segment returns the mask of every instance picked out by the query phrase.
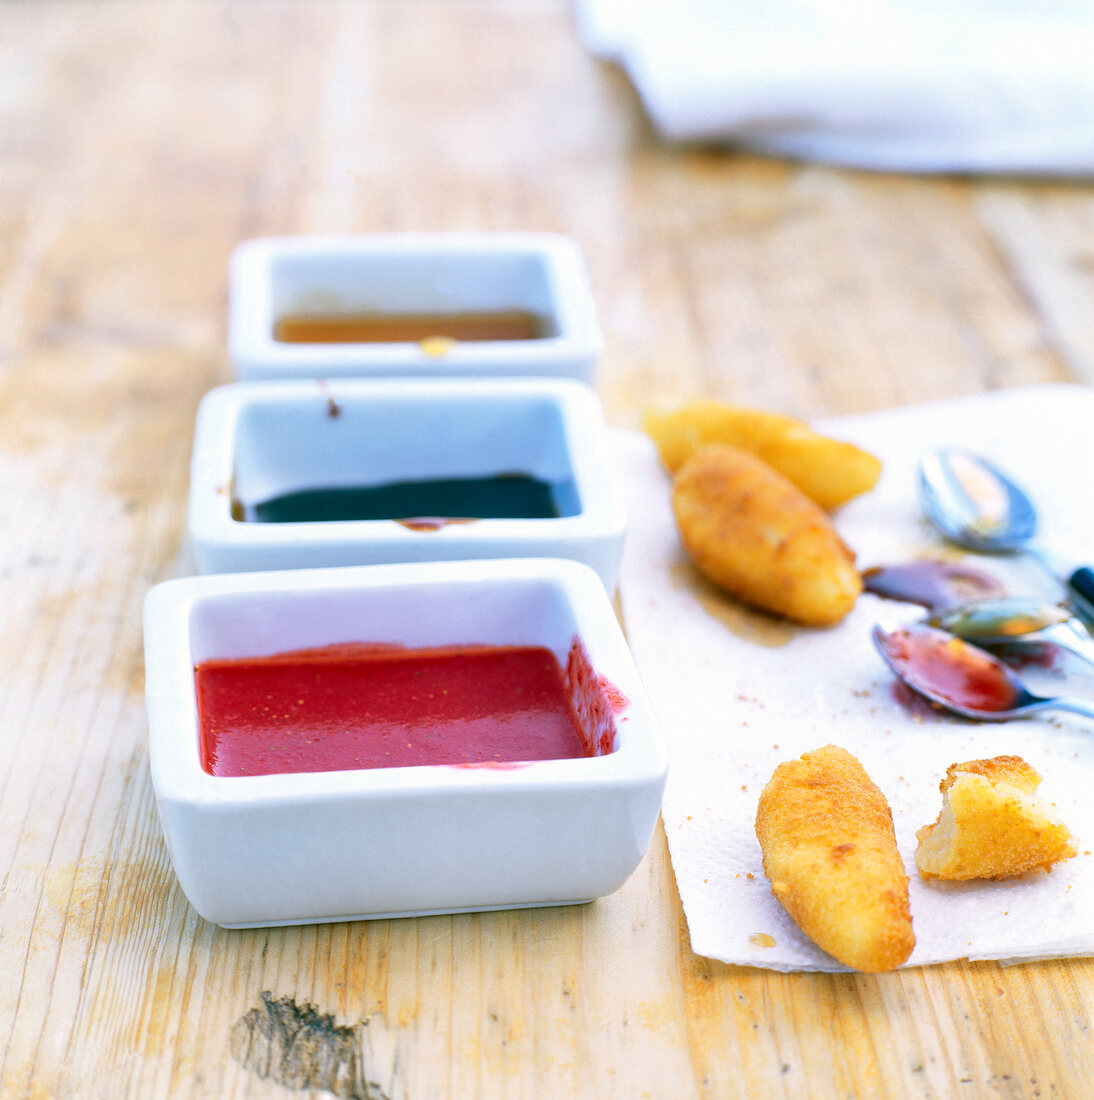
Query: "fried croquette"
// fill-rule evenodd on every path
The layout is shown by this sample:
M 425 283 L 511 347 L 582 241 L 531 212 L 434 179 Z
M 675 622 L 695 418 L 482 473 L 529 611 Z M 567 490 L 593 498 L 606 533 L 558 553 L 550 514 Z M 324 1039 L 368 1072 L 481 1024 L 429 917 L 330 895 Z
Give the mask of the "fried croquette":
M 843 748 L 829 745 L 779 765 L 759 798 L 755 828 L 763 855 L 763 865 L 775 897 L 809 938 L 840 962 L 859 971 L 879 972 L 893 969 L 908 959 L 915 942 L 909 905 L 908 878 L 897 848 L 890 806 L 857 759 Z
M 646 411 L 642 426 L 657 445 L 664 465 L 673 474 L 702 446 L 718 443 L 741 447 L 765 461 L 828 512 L 875 487 L 883 467 L 879 459 L 855 445 L 819 434 L 801 421 L 781 414 L 708 400 L 697 400 L 671 411 Z
M 846 617 L 863 588 L 851 551 L 837 534 L 826 513 L 795 486 L 750 452 L 727 445 L 713 445 L 699 449 L 685 462 L 672 481 L 672 506 L 683 545 L 698 569 L 718 586 L 745 602 L 807 625 L 830 626 Z
M 915 857 L 921 878 L 955 880 L 1005 878 L 1036 869 L 1050 870 L 1053 864 L 1076 855 L 1067 827 L 1051 819 L 1035 796 L 1042 776 L 1021 757 L 1008 755 L 951 765 L 940 785 L 944 803 L 937 821 L 919 830 Z

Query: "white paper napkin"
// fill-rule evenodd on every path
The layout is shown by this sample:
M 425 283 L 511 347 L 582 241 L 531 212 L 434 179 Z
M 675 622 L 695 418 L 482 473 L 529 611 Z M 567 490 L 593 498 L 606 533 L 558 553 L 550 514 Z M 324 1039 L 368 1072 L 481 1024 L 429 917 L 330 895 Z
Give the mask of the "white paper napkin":
M 589 50 L 619 63 L 632 79 L 655 126 L 668 140 L 725 142 L 763 153 L 881 170 L 1086 176 L 1094 173 L 1094 8 L 1087 0 L 575 0 L 579 30 Z
M 868 633 L 875 620 L 892 625 L 921 616 L 921 609 L 864 595 L 846 621 L 831 630 L 800 629 L 745 610 L 698 579 L 680 549 L 669 503 L 669 481 L 648 438 L 617 432 L 615 446 L 630 517 L 621 580 L 623 616 L 634 657 L 670 743 L 672 759 L 662 816 L 694 952 L 724 961 L 783 970 L 844 970 L 805 938 L 771 894 L 753 829 L 758 794 L 778 763 L 832 742 L 857 755 L 892 806 L 898 843 L 908 872 L 916 946 L 907 966 L 963 958 L 1013 960 L 1094 953 L 1094 721 L 1058 713 L 1007 724 L 973 723 L 905 706 L 894 694 L 894 681 L 872 647 Z M 1039 503 L 1046 543 L 1075 564 L 1089 563 L 1094 552 L 1094 517 L 1087 473 L 1094 468 L 1094 389 L 1064 385 L 1023 388 L 962 400 L 899 409 L 818 425 L 875 452 L 885 463 L 879 487 L 841 510 L 836 523 L 863 567 L 909 560 L 945 546 L 919 514 L 914 477 L 918 456 L 928 446 L 958 441 L 994 457 L 1027 486 Z M 931 884 L 920 881 L 914 865 L 915 831 L 936 819 L 942 804 L 938 786 L 949 764 L 1005 753 L 1021 755 L 1044 776 L 1039 792 L 1072 831 L 1080 854 L 1052 869 L 998 882 Z M 1016 592 L 1059 596 L 1057 585 L 1027 559 L 1000 556 L 983 564 Z M 1094 699 L 1094 675 L 1069 664 L 1069 687 Z M 1061 688 L 1059 669 L 1043 671 L 1040 687 Z

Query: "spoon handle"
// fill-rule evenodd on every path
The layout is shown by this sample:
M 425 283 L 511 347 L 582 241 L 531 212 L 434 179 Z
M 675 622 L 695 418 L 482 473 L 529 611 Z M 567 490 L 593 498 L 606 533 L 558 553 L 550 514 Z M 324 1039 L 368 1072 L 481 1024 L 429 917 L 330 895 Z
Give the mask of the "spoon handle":
M 1058 697 L 1051 700 L 1049 704 L 1052 709 L 1063 710 L 1083 716 L 1094 718 L 1094 701 L 1082 700 L 1065 697 Z
M 1084 621 L 1076 615 L 1060 623 L 1050 625 L 1041 632 L 1042 638 L 1094 665 L 1094 639 Z
M 1094 571 L 1089 567 L 1081 567 L 1074 570 L 1068 578 L 1067 583 L 1073 605 L 1077 613 L 1089 628 L 1094 629 Z

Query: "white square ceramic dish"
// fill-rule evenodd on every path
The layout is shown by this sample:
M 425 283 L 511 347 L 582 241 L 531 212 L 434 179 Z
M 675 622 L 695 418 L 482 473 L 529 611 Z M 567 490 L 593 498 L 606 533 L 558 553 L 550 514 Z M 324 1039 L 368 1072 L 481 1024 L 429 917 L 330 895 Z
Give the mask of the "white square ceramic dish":
M 610 592 L 614 587 L 627 520 L 612 474 L 600 404 L 591 389 L 569 380 L 466 380 L 446 381 L 342 379 L 230 384 L 207 393 L 196 420 L 188 526 L 200 571 L 225 572 L 455 559 L 542 556 L 572 558 L 594 567 Z M 315 519 L 287 522 L 260 522 L 245 518 L 252 503 L 318 487 L 368 487 L 451 478 L 492 478 L 520 473 L 549 485 L 559 514 L 548 518 L 487 518 L 472 522 L 411 526 L 393 519 Z
M 167 846 L 180 883 L 195 909 L 208 920 L 234 927 L 559 904 L 590 900 L 618 889 L 642 859 L 657 819 L 668 764 L 665 746 L 604 589 L 590 569 L 568 561 L 523 559 L 189 577 L 159 584 L 146 597 L 144 619 L 151 774 Z M 576 638 L 596 674 L 621 692 L 626 705 L 616 706 L 614 752 L 580 759 L 546 760 L 504 768 L 428 766 L 229 777 L 213 776 L 201 768 L 194 666 L 206 659 L 266 655 L 302 648 L 357 641 L 422 646 L 484 644 L 548 646 L 564 664 Z
M 588 275 L 579 250 L 570 239 L 549 234 L 456 232 L 266 238 L 245 242 L 234 251 L 230 267 L 229 353 L 240 379 L 358 376 L 375 377 L 531 376 L 576 378 L 591 385 L 602 346 Z M 299 342 L 279 338 L 278 327 L 287 317 L 332 318 L 359 316 L 454 315 L 513 311 L 531 314 L 537 321 L 539 335 L 531 339 L 472 339 L 455 342 L 406 340 L 394 342 Z

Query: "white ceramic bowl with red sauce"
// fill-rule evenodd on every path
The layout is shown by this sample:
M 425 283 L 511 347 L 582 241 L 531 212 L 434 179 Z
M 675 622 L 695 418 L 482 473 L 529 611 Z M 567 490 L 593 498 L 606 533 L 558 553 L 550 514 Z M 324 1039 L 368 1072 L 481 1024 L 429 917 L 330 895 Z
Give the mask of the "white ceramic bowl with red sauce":
M 667 749 L 603 586 L 593 571 L 579 563 L 555 559 L 511 559 L 197 576 L 164 582 L 150 590 L 145 603 L 146 690 L 152 779 L 167 847 L 183 891 L 203 918 L 228 927 L 305 923 L 586 902 L 617 890 L 640 863 L 656 824 L 667 771 Z M 232 776 L 214 775 L 203 768 L 195 667 L 207 660 L 256 657 L 351 642 L 420 646 L 547 646 L 565 667 L 576 651 L 578 672 L 567 680 L 579 706 L 588 709 L 591 691 L 610 703 L 610 717 L 596 736 L 613 750 L 597 755 L 490 766 L 428 765 Z
M 536 556 L 567 557 L 592 566 L 610 592 L 614 590 L 626 525 L 625 509 L 613 473 L 601 405 L 592 389 L 571 380 L 297 380 L 278 382 L 240 382 L 208 392 L 198 411 L 191 468 L 189 534 L 200 572 L 230 572 L 417 561 Z M 371 513 L 284 513 L 291 521 L 257 521 L 251 514 L 255 502 L 285 500 L 310 488 L 377 491 L 396 484 L 421 486 L 459 477 L 464 485 L 513 487 L 518 474 L 529 490 L 550 491 L 552 508 L 512 514 L 468 511 L 462 515 L 486 515 L 472 522 L 416 523 L 394 518 L 357 518 Z
M 230 266 L 229 353 L 240 379 L 279 379 L 297 377 L 571 377 L 592 385 L 603 342 L 584 261 L 574 241 L 553 234 L 494 232 L 447 232 L 265 238 L 245 242 L 234 251 Z M 307 319 L 314 323 L 355 317 L 402 318 L 426 315 L 444 332 L 437 318 L 524 314 L 536 320 L 532 338 L 500 338 L 487 332 L 453 340 L 441 338 L 363 339 L 360 333 L 334 340 L 310 338 L 305 325 L 286 336 L 285 319 Z

